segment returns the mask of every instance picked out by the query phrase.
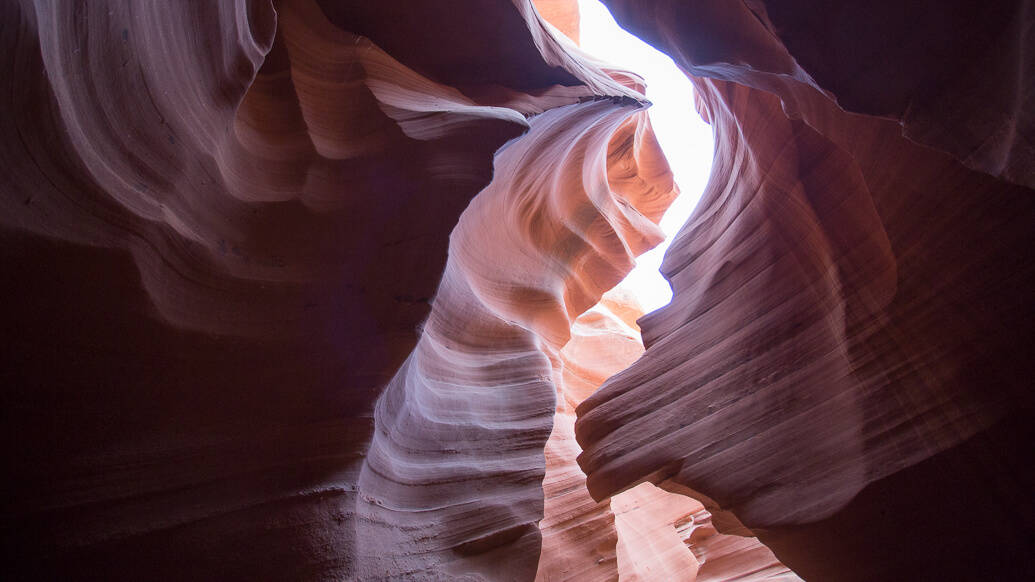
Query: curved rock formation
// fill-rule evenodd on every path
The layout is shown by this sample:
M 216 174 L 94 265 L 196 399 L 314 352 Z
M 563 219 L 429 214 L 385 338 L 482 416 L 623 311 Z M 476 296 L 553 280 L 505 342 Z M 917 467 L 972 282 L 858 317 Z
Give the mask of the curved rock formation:
M 1001 82 L 994 74 L 979 90 L 955 85 L 913 87 L 930 79 L 911 77 L 888 89 L 872 85 L 860 96 L 812 69 L 839 56 L 832 49 L 877 43 L 885 27 L 803 41 L 812 28 L 856 13 L 831 6 L 767 12 L 763 3 L 611 3 L 620 20 L 670 53 L 694 78 L 700 111 L 715 127 L 717 150 L 712 179 L 697 210 L 670 248 L 663 269 L 675 289 L 673 303 L 641 320 L 647 354 L 579 406 L 577 431 L 590 490 L 598 499 L 646 480 L 703 499 L 734 529 L 738 521 L 760 534 L 784 562 L 810 579 L 954 579 L 965 566 L 964 547 L 975 542 L 956 534 L 952 509 L 962 497 L 978 495 L 991 458 L 1018 469 L 1030 440 L 1030 405 L 1033 262 L 1020 249 L 1032 248 L 1033 192 L 966 168 L 960 163 L 1027 184 L 1030 106 L 1020 105 L 1004 120 L 1017 130 L 1006 135 L 978 108 L 959 123 L 935 116 L 932 103 L 963 102 L 989 90 L 1005 100 L 1016 87 L 1025 94 L 1027 68 Z M 994 556 L 990 575 L 1012 580 L 1027 569 L 1031 504 L 1012 501 L 1033 483 L 1031 468 L 1008 470 L 1008 477 L 982 505 L 982 529 L 1004 529 L 979 545 Z M 975 15 L 989 46 L 1012 46 L 1006 58 L 1024 62 L 1031 20 L 1022 1 L 1006 11 L 1023 15 L 1018 42 L 1015 25 L 992 15 Z M 919 29 L 944 54 L 958 54 L 970 67 L 986 58 L 946 35 L 968 11 L 954 6 L 946 18 Z M 896 94 L 911 104 L 901 123 L 843 112 L 837 105 L 889 115 L 898 107 L 866 99 Z M 909 540 L 933 537 L 947 545 L 920 552 Z M 874 59 L 874 78 L 897 61 Z M 925 148 L 901 136 L 907 134 L 945 151 Z M 1001 521 L 1018 510 L 1014 527 Z
M 65 576 L 161 578 L 348 577 L 355 571 L 354 492 L 371 433 L 373 401 L 412 348 L 445 261 L 447 236 L 467 202 L 489 181 L 494 150 L 529 128 L 522 111 L 484 106 L 396 60 L 370 41 L 385 21 L 385 11 L 349 30 L 335 25 L 310 1 L 160 4 L 13 2 L 3 2 L 4 76 L 22 84 L 5 95 L 3 126 L 4 347 L 5 473 L 18 476 L 4 500 L 4 545 L 8 568 L 38 577 Z M 511 35 L 485 34 L 504 50 L 477 80 L 514 96 L 534 89 L 548 105 L 590 93 L 575 77 L 544 62 L 526 24 L 535 13 L 507 7 L 498 13 Z M 415 67 L 460 85 L 439 67 L 467 50 L 444 39 L 431 50 L 403 52 Z M 435 30 L 433 23 L 413 22 L 410 30 Z M 618 106 L 588 106 L 616 114 Z M 534 551 L 522 559 L 534 568 Z
M 471 202 L 451 236 L 450 258 L 415 351 L 386 388 L 375 413 L 375 432 L 359 480 L 358 560 L 364 564 L 358 576 L 422 576 L 445 572 L 455 576 L 500 574 L 520 580 L 534 573 L 540 535 L 536 524 L 542 517 L 543 450 L 553 422 L 553 378 L 573 320 L 632 269 L 632 258 L 662 240 L 656 222 L 674 194 L 670 175 L 656 143 L 643 137 L 646 117 L 633 106 L 602 100 L 556 108 L 532 118 L 530 132 L 497 152 L 494 181 Z
M 5 579 L 532 579 L 793 577 L 754 539 L 713 533 L 757 534 L 782 561 L 807 579 L 1022 579 L 1032 570 L 1031 377 L 1033 167 L 1031 2 L 878 2 L 856 7 L 813 1 L 610 1 L 621 22 L 668 53 L 695 79 L 699 111 L 716 127 L 716 164 L 701 206 L 672 246 L 664 267 L 676 293 L 671 305 L 640 320 L 647 350 L 639 359 L 630 311 L 588 311 L 660 237 L 655 224 L 674 194 L 667 164 L 652 137 L 635 74 L 610 70 L 576 48 L 578 15 L 572 0 L 383 1 L 243 0 L 182 2 L 3 0 L 0 4 L 0 69 L 10 85 L 0 98 L 0 222 L 4 503 L 1 510 Z M 610 330 L 606 344 L 625 348 L 603 355 L 592 339 L 595 326 Z M 648 481 L 704 502 L 658 491 Z
M 467 23 L 428 4 L 329 5 L 301 0 L 223 4 L 4 3 L 5 73 L 26 83 L 21 92 L 8 92 L 4 122 L 4 302 L 5 469 L 18 477 L 4 504 L 4 546 L 9 571 L 37 577 L 144 578 L 349 578 L 497 572 L 505 553 L 517 579 L 535 573 L 541 513 L 542 449 L 552 422 L 549 354 L 563 345 L 570 319 L 589 306 L 631 266 L 631 256 L 659 240 L 654 224 L 672 194 L 668 169 L 645 133 L 636 95 L 590 64 L 566 53 L 528 2 L 479 5 Z M 432 423 L 393 428 L 406 378 L 432 383 L 445 370 L 458 382 L 459 360 L 435 371 L 436 352 L 470 331 L 481 344 L 470 353 L 470 388 L 485 385 L 484 403 L 453 409 L 447 393 L 415 395 L 437 406 L 411 409 Z M 503 151 L 501 178 L 482 196 L 454 237 L 457 247 L 418 347 L 373 409 L 382 388 L 413 346 L 446 257 L 446 237 L 473 195 L 489 182 L 494 151 L 531 127 L 531 135 Z M 537 245 L 549 245 L 524 269 L 544 277 L 519 289 L 488 250 L 501 233 L 484 230 L 505 214 L 516 241 L 515 261 Z M 405 432 L 414 429 L 437 453 L 405 465 Z M 553 172 L 553 184 L 520 169 L 526 155 Z M 443 484 L 437 493 L 432 479 L 406 491 L 423 466 Z M 512 448 L 514 465 L 490 469 L 500 448 Z M 485 324 L 449 327 L 456 310 Z M 449 31 L 488 19 L 495 29 Z M 559 248 L 572 263 L 547 268 Z M 499 380 L 518 388 L 493 395 L 489 389 Z M 400 11 L 426 20 L 391 21 Z
M 624 283 L 608 292 L 596 306 L 582 314 L 572 325 L 572 338 L 561 351 L 563 373 L 557 382 L 558 400 L 553 431 L 546 447 L 547 470 L 544 483 L 545 516 L 539 526 L 544 538 L 537 580 L 676 580 L 798 580 L 772 554 L 753 537 L 719 535 L 710 524 L 710 516 L 699 501 L 669 493 L 645 483 L 605 501 L 594 502 L 585 486 L 586 476 L 574 462 L 580 450 L 574 438 L 574 408 L 609 378 L 631 364 L 644 353 L 636 320 L 644 313 Z
M 539 525 L 544 539 L 536 579 L 547 581 L 593 579 L 614 580 L 618 571 L 616 548 L 619 540 L 609 500 L 594 501 L 585 488 L 585 476 L 575 461 L 580 450 L 574 438 L 575 407 L 608 377 L 632 363 L 643 352 L 638 332 L 633 328 L 635 317 L 624 318 L 616 314 L 630 311 L 637 312 L 635 305 L 616 297 L 613 288 L 595 306 L 578 317 L 571 327 L 571 338 L 560 352 L 560 368 L 555 375 L 556 401 L 552 431 L 545 448 L 546 468 L 544 483 L 544 518 Z
M 833 99 L 846 110 L 899 121 L 906 137 L 953 155 L 968 167 L 1029 187 L 1035 187 L 1035 120 L 1032 116 L 1032 28 L 1035 10 L 1030 0 L 1006 0 L 999 2 L 913 0 L 906 3 L 886 0 L 847 6 L 815 0 L 725 2 L 721 0 L 604 0 L 622 26 L 669 54 L 691 75 L 728 80 L 769 91 L 781 96 L 806 94 L 816 89 Z M 784 98 L 784 106 L 796 118 L 798 99 Z

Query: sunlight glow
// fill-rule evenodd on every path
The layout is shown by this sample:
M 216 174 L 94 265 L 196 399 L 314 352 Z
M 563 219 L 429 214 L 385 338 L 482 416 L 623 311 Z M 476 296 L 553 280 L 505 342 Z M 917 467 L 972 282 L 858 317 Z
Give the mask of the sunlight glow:
M 691 83 L 670 58 L 619 27 L 607 9 L 598 0 L 579 0 L 580 18 L 580 44 L 583 49 L 601 59 L 641 75 L 646 81 L 648 99 L 654 103 L 648 111 L 654 131 L 669 162 L 681 193 L 663 217 L 660 225 L 667 239 L 653 250 L 640 256 L 634 269 L 619 285 L 637 298 L 648 313 L 668 304 L 672 297 L 671 288 L 659 271 L 663 257 L 673 237 L 687 220 L 697 203 L 709 177 L 713 154 L 713 139 L 711 127 L 703 121 L 695 110 Z

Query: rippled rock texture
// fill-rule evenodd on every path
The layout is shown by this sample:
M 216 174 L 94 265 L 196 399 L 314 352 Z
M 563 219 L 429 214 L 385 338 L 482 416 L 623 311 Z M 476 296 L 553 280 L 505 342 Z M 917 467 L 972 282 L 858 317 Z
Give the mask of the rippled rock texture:
M 553 431 L 546 447 L 547 472 L 544 482 L 545 516 L 540 525 L 544 541 L 537 574 L 538 580 L 584 580 L 591 579 L 640 581 L 661 580 L 694 582 L 712 580 L 800 580 L 754 537 L 719 534 L 711 523 L 711 516 L 698 500 L 666 492 L 646 482 L 606 500 L 594 501 L 585 487 L 586 476 L 574 462 L 580 450 L 574 438 L 574 408 L 609 378 L 631 364 L 644 353 L 636 320 L 644 313 L 623 283 L 603 296 L 599 303 L 575 320 L 570 340 L 561 351 L 562 374 L 555 380 L 558 396 Z
M 298 2 L 3 2 L 4 76 L 16 83 L 4 96 L 2 159 L 4 465 L 10 479 L 3 509 L 5 568 L 27 577 L 269 579 L 502 576 L 519 579 L 534 576 L 539 553 L 544 445 L 552 427 L 551 355 L 565 343 L 571 320 L 628 271 L 633 256 L 661 240 L 655 224 L 673 194 L 670 176 L 646 125 L 638 95 L 563 49 L 529 2 L 461 2 L 447 14 L 432 2 L 327 3 Z
M 655 224 L 676 192 L 649 125 L 635 74 L 604 69 L 576 48 L 578 11 L 566 0 L 200 1 L 181 2 L 6 0 L 0 1 L 0 69 L 9 86 L 0 97 L 0 284 L 4 566 L 5 579 L 663 579 L 792 578 L 777 558 L 810 580 L 1013 579 L 1031 571 L 1031 403 L 1033 179 L 1031 2 L 876 2 L 849 8 L 821 1 L 609 1 L 621 23 L 673 56 L 698 85 L 697 108 L 716 129 L 716 164 L 702 203 L 669 252 L 664 268 L 675 289 L 673 304 L 640 320 L 647 351 L 640 357 L 632 313 L 600 299 L 661 236 Z
M 695 79 L 698 109 L 716 129 L 714 172 L 701 203 L 670 249 L 662 267 L 676 294 L 670 305 L 640 320 L 647 354 L 579 406 L 577 432 L 590 491 L 599 499 L 645 480 L 704 499 L 730 531 L 746 527 L 774 549 L 778 557 L 809 580 L 966 579 L 975 567 L 991 578 L 1022 579 L 1031 567 L 1031 451 L 1032 300 L 1035 200 L 1032 186 L 1031 7 L 1027 2 L 984 4 L 879 3 L 856 8 L 816 2 L 609 2 L 620 22 L 669 53 Z M 972 501 L 980 507 L 963 519 L 959 511 Z

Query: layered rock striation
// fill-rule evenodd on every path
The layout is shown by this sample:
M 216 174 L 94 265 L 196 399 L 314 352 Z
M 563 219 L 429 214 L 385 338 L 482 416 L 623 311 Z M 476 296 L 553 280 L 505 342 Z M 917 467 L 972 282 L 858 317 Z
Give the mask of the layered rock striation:
M 703 201 L 671 247 L 663 268 L 675 291 L 672 304 L 639 320 L 646 350 L 641 356 L 631 307 L 599 300 L 661 236 L 656 223 L 675 193 L 671 172 L 652 135 L 636 74 L 611 70 L 579 51 L 576 3 L 562 0 L 355 1 L 96 2 L 0 1 L 0 70 L 10 86 L 0 97 L 0 290 L 4 497 L 4 575 L 11 579 L 729 579 L 794 579 L 781 562 L 808 580 L 1023 579 L 1032 569 L 1031 435 L 1033 167 L 1031 2 L 886 2 L 856 7 L 813 1 L 608 1 L 622 24 L 671 55 L 697 86 L 697 108 L 716 130 L 716 164 Z
M 450 15 L 429 3 L 329 3 L 291 1 L 208 3 L 3 3 L 4 75 L 20 84 L 5 95 L 3 154 L 4 472 L 13 476 L 3 508 L 5 568 L 20 577 L 287 579 L 486 576 L 531 577 L 537 569 L 544 447 L 552 423 L 551 355 L 564 343 L 569 323 L 630 267 L 632 256 L 660 240 L 654 225 L 672 195 L 671 180 L 633 92 L 590 63 L 568 53 L 528 2 L 475 3 Z M 491 182 L 495 151 L 527 131 L 495 159 L 497 178 L 456 228 L 450 263 L 446 264 L 448 236 L 475 195 Z
M 532 118 L 529 133 L 504 147 L 496 156 L 494 181 L 473 200 L 451 235 L 450 258 L 416 349 L 386 388 L 374 412 L 375 432 L 360 475 L 359 559 L 372 561 L 362 575 L 419 575 L 424 567 L 457 576 L 478 573 L 490 577 L 501 572 L 519 579 L 534 574 L 540 539 L 537 523 L 543 516 L 543 449 L 553 425 L 554 379 L 573 319 L 591 306 L 632 267 L 632 257 L 661 240 L 655 221 L 673 195 L 671 178 L 654 141 L 643 139 L 646 117 L 634 106 L 619 106 L 606 99 L 556 108 Z M 609 181 L 608 170 L 621 164 L 621 181 Z M 539 172 L 520 171 L 534 166 Z
M 562 375 L 556 382 L 558 398 L 553 430 L 546 446 L 547 469 L 544 482 L 545 515 L 539 526 L 544 539 L 537 580 L 584 580 L 588 579 L 699 581 L 710 580 L 799 580 L 754 537 L 719 534 L 711 523 L 710 515 L 699 501 L 663 491 L 646 482 L 603 501 L 594 501 L 585 486 L 586 477 L 574 460 L 581 451 L 574 437 L 575 408 L 606 380 L 635 362 L 644 352 L 635 320 L 644 314 L 629 288 L 623 283 L 605 294 L 599 303 L 574 321 L 571 338 L 561 351 Z
M 991 576 L 1015 580 L 1030 564 L 1031 504 L 1018 498 L 1033 482 L 1024 457 L 1030 445 L 1032 306 L 1029 290 L 1035 273 L 1031 259 L 1033 202 L 1029 173 L 1030 116 L 1028 71 L 1031 19 L 1027 2 L 998 4 L 994 9 L 953 5 L 932 21 L 884 3 L 866 15 L 852 8 L 814 4 L 609 2 L 620 21 L 673 56 L 695 81 L 698 109 L 716 130 L 716 155 L 711 180 L 697 209 L 671 246 L 662 269 L 674 288 L 673 303 L 641 320 L 647 354 L 579 406 L 576 428 L 590 491 L 599 499 L 646 480 L 706 501 L 725 531 L 753 530 L 791 567 L 809 579 L 959 579 L 976 547 L 997 557 L 987 566 Z M 991 534 L 980 542 L 956 532 L 960 503 L 982 497 L 978 528 Z M 918 550 L 915 539 L 940 540 Z M 895 42 L 906 29 L 919 38 Z M 984 492 L 983 480 L 992 479 L 994 493 Z M 955 35 L 972 18 L 966 38 Z M 978 106 L 1006 101 L 1011 108 Z

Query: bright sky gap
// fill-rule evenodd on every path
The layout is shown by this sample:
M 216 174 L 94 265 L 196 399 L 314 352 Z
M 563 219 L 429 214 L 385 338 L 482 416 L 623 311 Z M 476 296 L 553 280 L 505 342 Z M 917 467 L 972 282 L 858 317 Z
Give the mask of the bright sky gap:
M 619 27 L 605 6 L 596 0 L 579 0 L 580 18 L 580 44 L 583 49 L 601 59 L 642 76 L 647 84 L 647 98 L 654 103 L 648 111 L 654 131 L 668 160 L 681 193 L 663 217 L 660 225 L 667 239 L 654 249 L 638 258 L 634 270 L 618 285 L 635 295 L 647 313 L 669 304 L 672 295 L 670 286 L 659 271 L 663 257 L 673 237 L 693 211 L 707 182 L 711 167 L 714 146 L 711 127 L 702 120 L 695 110 L 691 83 L 670 58 Z

